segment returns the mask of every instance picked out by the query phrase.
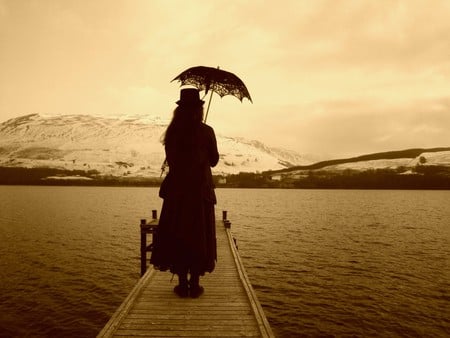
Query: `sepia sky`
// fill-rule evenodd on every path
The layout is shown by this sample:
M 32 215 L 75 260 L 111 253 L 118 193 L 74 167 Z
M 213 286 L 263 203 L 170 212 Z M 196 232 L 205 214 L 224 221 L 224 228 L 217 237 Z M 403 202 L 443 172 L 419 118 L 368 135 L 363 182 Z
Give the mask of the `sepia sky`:
M 247 1 L 215 0 L 211 1 L 129 0 L 0 0 L 0 122 L 28 113 L 113 115 L 122 114 L 156 115 L 169 120 L 179 94 L 179 84 L 169 82 L 184 69 L 195 65 L 219 66 L 238 75 L 247 85 L 254 104 L 244 99 L 243 103 L 233 97 L 213 97 L 208 122 L 218 133 L 260 140 L 269 145 L 330 157 L 354 156 L 366 153 L 417 147 L 450 146 L 450 1 L 338 0 Z

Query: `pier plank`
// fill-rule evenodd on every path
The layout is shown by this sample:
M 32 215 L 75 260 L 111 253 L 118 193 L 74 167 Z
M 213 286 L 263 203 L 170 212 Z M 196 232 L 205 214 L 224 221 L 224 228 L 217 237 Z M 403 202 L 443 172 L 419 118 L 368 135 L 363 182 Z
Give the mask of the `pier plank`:
M 205 293 L 197 299 L 187 298 L 180 298 L 173 292 L 173 288 L 177 283 L 177 277 L 171 282 L 172 277 L 170 273 L 157 271 L 151 268 L 146 272 L 111 318 L 97 337 L 274 337 L 271 329 L 247 276 L 229 228 L 224 226 L 226 221 L 219 221 L 216 225 L 218 259 L 215 271 L 201 278 L 201 283 L 205 289 Z

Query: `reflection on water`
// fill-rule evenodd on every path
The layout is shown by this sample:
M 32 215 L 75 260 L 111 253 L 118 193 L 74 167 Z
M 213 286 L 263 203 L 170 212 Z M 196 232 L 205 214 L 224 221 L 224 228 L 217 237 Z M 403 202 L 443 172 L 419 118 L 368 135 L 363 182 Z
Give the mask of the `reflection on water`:
M 280 337 L 333 335 L 380 336 L 446 336 L 450 329 L 450 272 L 449 268 L 450 246 L 450 191 L 251 190 L 219 189 L 217 215 L 223 210 L 228 210 L 232 228 L 248 273 L 275 333 Z M 39 187 L 2 187 L 0 191 L 0 242 L 2 287 L 0 328 L 1 336 L 71 336 L 94 337 L 127 295 L 139 277 L 139 219 L 150 218 L 151 209 L 160 209 L 161 203 L 155 188 Z

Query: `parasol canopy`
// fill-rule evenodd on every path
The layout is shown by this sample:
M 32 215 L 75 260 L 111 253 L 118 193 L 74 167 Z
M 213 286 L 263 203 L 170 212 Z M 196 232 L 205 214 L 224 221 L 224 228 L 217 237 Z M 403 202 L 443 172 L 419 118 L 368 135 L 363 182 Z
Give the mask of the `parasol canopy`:
M 241 101 L 246 97 L 251 103 L 252 100 L 248 90 L 242 80 L 233 73 L 223 70 L 218 67 L 217 68 L 202 66 L 195 66 L 184 71 L 174 78 L 171 82 L 178 80 L 181 82 L 181 86 L 188 85 L 194 86 L 200 91 L 205 91 L 205 97 L 211 90 L 211 94 L 205 118 L 206 121 L 213 93 L 215 93 L 222 97 L 226 95 L 233 95 Z

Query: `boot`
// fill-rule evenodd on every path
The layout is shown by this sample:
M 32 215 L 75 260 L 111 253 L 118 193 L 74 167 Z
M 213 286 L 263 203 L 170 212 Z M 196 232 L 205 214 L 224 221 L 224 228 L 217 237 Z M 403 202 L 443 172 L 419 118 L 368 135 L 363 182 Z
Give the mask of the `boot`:
M 174 287 L 174 291 L 179 297 L 183 298 L 188 297 L 189 293 L 189 286 L 187 277 L 187 273 L 180 273 L 182 274 L 178 274 L 179 283 L 178 285 Z
M 203 287 L 199 285 L 199 275 L 197 274 L 192 274 L 191 272 L 191 275 L 189 283 L 189 287 L 190 297 L 193 298 L 197 298 L 203 294 L 204 290 L 204 288 Z

